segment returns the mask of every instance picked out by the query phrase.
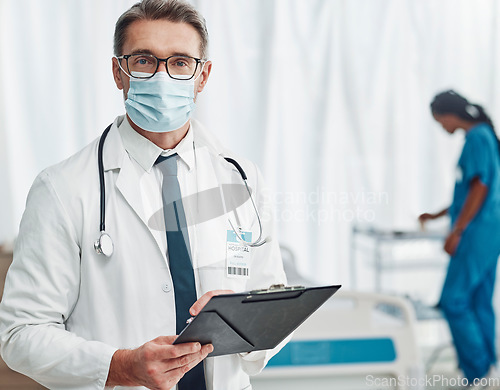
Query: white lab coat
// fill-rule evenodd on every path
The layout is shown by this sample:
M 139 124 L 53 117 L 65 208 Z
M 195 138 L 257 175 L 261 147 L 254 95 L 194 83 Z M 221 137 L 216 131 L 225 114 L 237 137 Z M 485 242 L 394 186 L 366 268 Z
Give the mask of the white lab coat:
M 63 162 L 45 170 L 37 177 L 30 191 L 16 244 L 13 263 L 7 275 L 3 299 L 0 305 L 0 332 L 1 356 L 10 367 L 33 378 L 50 389 L 104 389 L 112 354 L 119 348 L 134 348 L 161 335 L 175 335 L 175 304 L 167 258 L 151 233 L 142 211 L 138 173 L 123 146 L 117 125 L 124 117 L 117 117 L 104 144 L 104 163 L 106 186 L 106 230 L 114 240 L 115 250 L 110 259 L 96 253 L 92 245 L 99 235 L 99 185 L 97 155 L 98 140 Z M 252 248 L 251 279 L 235 279 L 226 277 L 225 268 L 228 216 L 245 230 L 252 230 L 254 238 L 258 236 L 258 225 L 252 205 L 248 200 L 235 211 L 189 227 L 189 236 L 198 297 L 210 290 L 229 289 L 239 292 L 286 282 L 277 241 L 274 236 L 272 218 L 260 173 L 254 164 L 236 156 L 248 176 L 248 181 L 262 217 L 264 236 L 271 236 L 271 241 L 258 248 Z M 193 126 L 196 167 L 187 174 L 196 174 L 196 188 L 181 189 L 195 194 L 224 183 L 242 184 L 241 175 L 220 156 L 232 156 L 197 123 Z M 231 390 L 251 388 L 248 376 L 259 372 L 277 350 L 209 358 L 204 363 L 209 389 Z

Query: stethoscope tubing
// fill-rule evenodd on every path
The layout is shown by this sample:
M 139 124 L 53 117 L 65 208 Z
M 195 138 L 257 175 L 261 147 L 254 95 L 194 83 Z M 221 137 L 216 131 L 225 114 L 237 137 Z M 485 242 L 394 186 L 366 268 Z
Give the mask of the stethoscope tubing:
M 111 238 L 105 230 L 105 204 L 106 196 L 103 159 L 103 149 L 105 140 L 112 126 L 111 123 L 104 131 L 99 141 L 98 150 L 98 165 L 100 188 L 100 221 L 99 230 L 101 234 L 98 240 L 94 244 L 94 248 L 98 254 L 103 254 L 107 257 L 111 256 L 113 252 L 113 249 L 107 253 L 102 249 L 101 240 L 104 236 L 111 242 L 111 246 L 113 246 Z M 237 238 L 243 245 L 253 247 L 258 247 L 267 242 L 267 239 L 262 239 L 263 230 L 260 215 L 257 208 L 247 183 L 247 175 L 239 163 L 233 158 L 222 156 L 225 160 L 234 166 L 240 174 L 243 180 L 252 204 L 256 214 L 259 226 L 259 236 L 257 240 L 250 242 L 245 241 L 233 225 L 230 219 L 228 219 L 229 223 Z
M 100 232 L 105 232 L 105 181 L 104 177 L 103 154 L 103 150 L 104 142 L 110 130 L 112 125 L 110 124 L 104 131 L 100 139 L 98 147 L 98 164 L 100 187 L 100 229 L 99 227 Z

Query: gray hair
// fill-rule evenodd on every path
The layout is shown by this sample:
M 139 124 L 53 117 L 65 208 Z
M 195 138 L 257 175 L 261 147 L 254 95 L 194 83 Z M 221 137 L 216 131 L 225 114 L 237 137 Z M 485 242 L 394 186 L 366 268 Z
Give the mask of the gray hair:
M 116 23 L 114 37 L 114 52 L 115 56 L 119 56 L 123 54 L 122 52 L 126 37 L 128 27 L 134 22 L 138 20 L 159 20 L 163 19 L 177 23 L 186 23 L 194 27 L 200 37 L 200 51 L 202 59 L 207 59 L 208 45 L 208 33 L 205 20 L 201 14 L 191 5 L 181 0 L 143 0 L 133 6 L 122 14 Z

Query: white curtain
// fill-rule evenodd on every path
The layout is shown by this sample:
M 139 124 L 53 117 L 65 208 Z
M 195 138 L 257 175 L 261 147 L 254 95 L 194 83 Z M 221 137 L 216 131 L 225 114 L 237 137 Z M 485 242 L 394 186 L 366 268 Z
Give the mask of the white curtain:
M 112 39 L 115 21 L 134 1 L 118 0 L 110 1 L 88 0 L 75 1 L 63 0 L 0 0 L 0 175 L 2 191 L 0 197 L 0 242 L 13 239 L 16 235 L 28 191 L 35 177 L 41 170 L 70 156 L 92 140 L 122 111 L 121 95 L 117 92 L 111 74 Z
M 484 104 L 495 120 L 500 108 L 500 82 L 496 70 L 500 63 L 498 52 L 500 8 L 495 0 L 281 0 L 269 1 L 199 0 L 195 3 L 206 17 L 211 35 L 211 56 L 214 61 L 213 78 L 198 112 L 200 117 L 227 140 L 232 147 L 259 163 L 267 179 L 277 192 L 280 241 L 294 249 L 302 272 L 312 280 L 349 284 L 349 242 L 352 223 L 371 224 L 392 228 L 416 228 L 416 217 L 420 212 L 443 208 L 450 203 L 454 180 L 454 168 L 463 140 L 461 136 L 450 137 L 432 121 L 428 106 L 435 92 L 453 87 L 472 100 Z
M 191 0 L 207 19 L 210 36 L 210 56 L 214 64 L 211 79 L 199 102 L 196 114 L 228 147 L 258 163 L 276 195 L 279 240 L 295 251 L 302 274 L 320 283 L 349 283 L 349 240 L 352 223 L 371 223 L 390 228 L 414 228 L 418 213 L 448 206 L 454 182 L 454 168 L 463 140 L 461 136 L 450 137 L 434 123 L 427 108 L 434 93 L 451 87 L 486 107 L 494 121 L 500 118 L 500 80 L 495 69 L 500 66 L 499 37 L 500 5 L 492 0 Z M 111 73 L 112 37 L 115 20 L 134 0 L 1 0 L 0 13 L 0 242 L 15 237 L 29 187 L 38 171 L 69 156 L 97 136 L 124 109 L 121 94 L 114 85 Z

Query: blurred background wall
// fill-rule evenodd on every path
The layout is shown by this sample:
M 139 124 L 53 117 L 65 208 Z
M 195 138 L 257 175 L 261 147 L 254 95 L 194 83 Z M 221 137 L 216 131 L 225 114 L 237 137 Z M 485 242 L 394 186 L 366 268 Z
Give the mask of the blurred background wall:
M 464 136 L 448 136 L 432 119 L 428 106 L 436 91 L 452 88 L 486 107 L 494 121 L 500 119 L 500 80 L 497 69 L 500 64 L 500 2 L 491 0 L 191 0 L 207 19 L 210 36 L 210 58 L 214 64 L 210 81 L 199 102 L 196 115 L 220 139 L 239 154 L 257 162 L 275 193 L 279 240 L 294 251 L 300 272 L 319 283 L 338 282 L 349 285 L 349 236 L 353 224 L 372 224 L 393 229 L 415 229 L 417 214 L 446 207 L 451 200 L 455 166 Z M 0 243 L 15 239 L 29 188 L 39 171 L 70 156 L 99 135 L 116 116 L 124 112 L 121 92 L 116 89 L 111 74 L 112 40 L 115 20 L 135 0 L 0 0 Z

